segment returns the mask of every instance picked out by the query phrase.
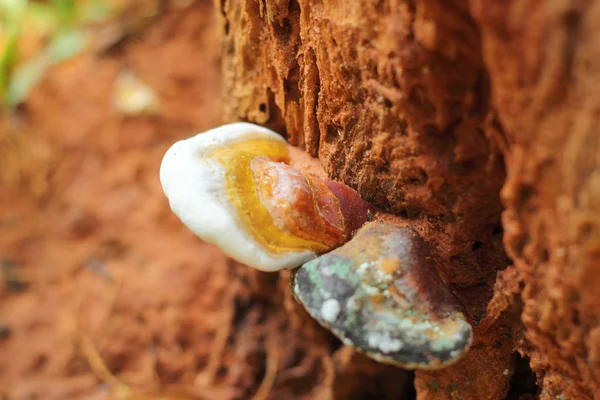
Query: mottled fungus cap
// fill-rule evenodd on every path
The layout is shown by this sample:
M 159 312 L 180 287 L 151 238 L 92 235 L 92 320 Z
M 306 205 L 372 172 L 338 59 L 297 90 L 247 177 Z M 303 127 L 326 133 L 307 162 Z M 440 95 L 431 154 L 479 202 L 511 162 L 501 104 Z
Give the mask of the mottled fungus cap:
M 347 345 L 357 348 L 378 361 L 413 369 L 438 369 L 456 362 L 468 349 L 472 340 L 472 329 L 462 312 L 462 308 L 454 296 L 444 284 L 432 264 L 426 244 L 414 230 L 390 225 L 379 222 L 372 222 L 365 225 L 354 238 L 343 246 L 303 265 L 291 278 L 291 285 L 295 296 L 302 303 L 313 318 L 326 327 Z

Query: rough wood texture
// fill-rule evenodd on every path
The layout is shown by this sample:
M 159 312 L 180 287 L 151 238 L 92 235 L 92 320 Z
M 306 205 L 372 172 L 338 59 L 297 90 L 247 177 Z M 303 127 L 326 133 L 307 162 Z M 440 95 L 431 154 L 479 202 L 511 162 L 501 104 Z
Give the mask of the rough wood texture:
M 216 3 L 222 28 L 223 72 L 226 120 L 247 120 L 268 126 L 284 134 L 290 142 L 319 158 L 329 176 L 355 187 L 363 197 L 417 229 L 431 245 L 440 275 L 451 286 L 477 326 L 475 344 L 466 360 L 437 373 L 417 372 L 415 384 L 419 398 L 503 398 L 515 366 L 514 348 L 530 358 L 542 389 L 542 398 L 586 398 L 598 390 L 600 351 L 600 273 L 598 269 L 600 213 L 600 137 L 596 131 L 600 108 L 598 55 L 600 3 L 585 2 L 559 7 L 560 2 L 516 0 L 490 4 L 481 0 L 363 0 L 341 1 L 313 0 L 224 0 Z M 500 190 L 505 180 L 505 162 L 508 175 L 502 194 L 506 209 L 503 218 L 505 244 L 515 265 L 496 277 L 509 263 L 502 246 Z M 519 342 L 524 327 L 526 342 Z
M 473 11 L 482 26 L 483 49 L 492 84 L 492 98 L 505 134 L 496 138 L 504 144 L 508 178 L 501 194 L 507 209 L 503 215 L 506 248 L 524 280 L 522 320 L 526 328 L 527 346 L 522 349 L 529 355 L 542 389 L 541 399 L 570 398 L 582 399 L 600 396 L 600 138 L 598 126 L 600 122 L 600 2 L 511 1 L 491 6 L 486 1 L 473 1 Z

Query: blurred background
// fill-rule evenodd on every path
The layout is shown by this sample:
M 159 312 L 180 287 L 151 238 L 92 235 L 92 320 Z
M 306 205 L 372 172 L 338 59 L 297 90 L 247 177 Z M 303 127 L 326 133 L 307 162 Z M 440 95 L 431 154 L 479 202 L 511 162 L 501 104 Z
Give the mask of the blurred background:
M 213 24 L 212 1 L 0 0 L 0 98 L 2 103 L 0 138 L 0 399 L 141 398 L 227 398 L 244 395 L 243 391 L 234 392 L 230 383 L 220 392 L 214 380 L 222 353 L 213 345 L 224 320 L 230 317 L 218 307 L 228 286 L 228 261 L 211 246 L 205 245 L 189 234 L 170 212 L 158 180 L 158 170 L 163 153 L 177 139 L 215 126 L 219 121 L 219 43 Z

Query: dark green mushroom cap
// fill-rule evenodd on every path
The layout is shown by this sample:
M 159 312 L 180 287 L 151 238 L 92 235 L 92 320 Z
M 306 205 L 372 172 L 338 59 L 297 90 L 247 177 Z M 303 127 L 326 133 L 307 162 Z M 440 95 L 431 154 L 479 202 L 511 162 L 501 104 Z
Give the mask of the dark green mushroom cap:
M 451 292 L 444 284 L 431 262 L 426 244 L 418 234 L 410 228 L 398 227 L 378 222 L 372 222 L 365 225 L 352 240 L 335 250 L 303 265 L 291 276 L 291 285 L 295 296 L 302 303 L 313 318 L 330 330 L 343 342 L 364 352 L 369 356 L 379 361 L 411 369 L 439 369 L 456 362 L 468 349 L 472 340 L 472 328 L 465 319 L 461 306 Z

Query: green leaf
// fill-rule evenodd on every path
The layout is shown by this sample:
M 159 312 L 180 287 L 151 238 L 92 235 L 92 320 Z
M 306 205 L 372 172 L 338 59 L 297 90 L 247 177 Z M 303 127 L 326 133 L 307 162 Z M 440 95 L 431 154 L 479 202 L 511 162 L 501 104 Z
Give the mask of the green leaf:
M 103 0 L 91 0 L 79 3 L 75 0 L 51 0 L 47 2 L 28 2 L 28 0 L 0 0 L 0 33 L 7 37 L 5 49 L 0 49 L 0 101 L 7 106 L 14 106 L 25 100 L 33 86 L 39 81 L 48 67 L 66 60 L 80 53 L 88 43 L 88 37 L 83 29 L 86 23 L 102 21 L 108 19 L 114 14 L 114 10 Z M 21 33 L 25 26 L 29 33 L 35 31 L 44 38 L 50 36 L 50 41 L 44 50 L 37 56 L 17 67 L 18 59 L 18 45 Z
M 10 79 L 4 100 L 5 106 L 13 107 L 19 104 L 26 99 L 33 86 L 39 81 L 47 67 L 51 64 L 48 59 L 44 54 L 16 68 Z
M 70 58 L 82 51 L 85 47 L 87 43 L 87 37 L 83 31 L 73 29 L 73 30 L 62 31 L 55 34 L 48 46 L 47 53 L 49 60 L 53 63 L 58 63 Z
M 19 22 L 20 17 L 22 16 L 28 5 L 28 0 L 0 0 L 0 15 L 2 15 L 2 20 L 6 23 L 14 25 Z
M 12 29 L 8 34 L 6 45 L 0 57 L 0 99 L 4 99 L 8 89 L 9 79 L 13 68 L 17 61 L 18 53 L 17 49 L 18 37 L 18 29 Z
M 56 13 L 58 17 L 60 25 L 65 26 L 69 26 L 73 25 L 76 21 L 77 15 L 77 10 L 76 5 L 74 0 L 52 0 L 51 5 L 53 9 Z

